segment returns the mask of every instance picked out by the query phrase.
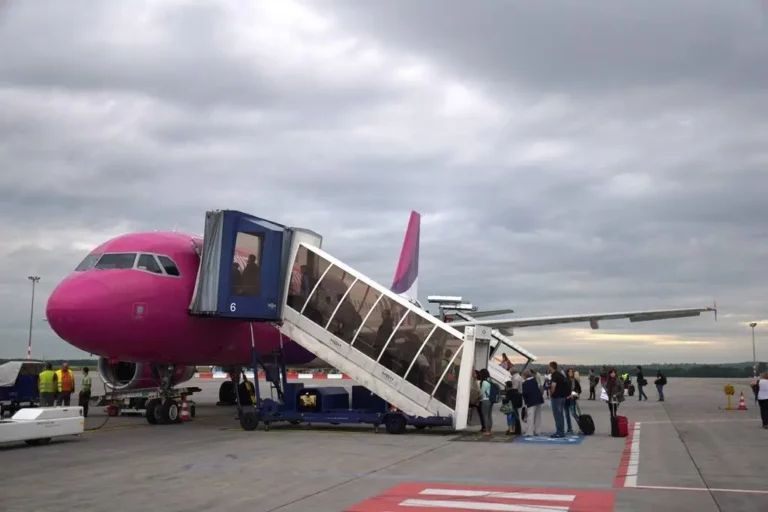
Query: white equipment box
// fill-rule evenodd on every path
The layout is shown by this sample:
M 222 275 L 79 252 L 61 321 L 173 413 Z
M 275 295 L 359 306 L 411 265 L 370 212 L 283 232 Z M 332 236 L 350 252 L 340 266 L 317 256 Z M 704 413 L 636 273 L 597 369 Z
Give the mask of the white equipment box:
M 41 408 L 27 408 L 21 409 L 9 420 L 0 420 L 0 443 L 19 442 L 23 441 L 30 445 L 48 444 L 53 437 L 84 434 L 83 407 L 43 407 Z

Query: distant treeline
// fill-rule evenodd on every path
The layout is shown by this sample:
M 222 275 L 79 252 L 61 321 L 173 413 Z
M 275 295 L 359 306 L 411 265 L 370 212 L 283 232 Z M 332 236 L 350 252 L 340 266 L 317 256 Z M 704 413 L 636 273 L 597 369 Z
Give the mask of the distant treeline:
M 642 365 L 646 378 L 654 376 L 657 370 L 661 370 L 666 377 L 717 378 L 747 378 L 753 376 L 752 362 L 744 362 L 742 363 L 710 364 L 656 364 Z M 82 359 L 73 359 L 67 360 L 57 359 L 48 361 L 56 367 L 67 361 L 72 369 L 77 369 L 87 366 L 95 370 L 98 360 Z M 599 372 L 603 364 L 589 365 L 570 365 L 562 363 L 565 367 L 572 367 L 582 376 L 586 376 L 591 368 Z M 606 368 L 616 368 L 619 374 L 627 372 L 634 378 L 637 365 L 614 365 L 606 364 Z M 758 366 L 758 372 L 762 373 L 768 369 L 768 363 L 762 361 Z M 531 367 L 542 371 L 546 369 L 547 364 L 535 364 Z M 198 367 L 198 370 L 206 371 L 210 367 Z M 0 364 L 5 363 L 9 359 L 0 359 Z

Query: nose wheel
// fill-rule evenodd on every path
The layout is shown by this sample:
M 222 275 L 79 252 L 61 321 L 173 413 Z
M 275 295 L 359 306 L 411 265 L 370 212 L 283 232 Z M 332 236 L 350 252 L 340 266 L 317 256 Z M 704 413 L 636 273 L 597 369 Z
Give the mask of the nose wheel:
M 168 424 L 181 423 L 180 405 L 174 400 L 169 398 L 162 400 L 158 398 L 154 398 L 147 401 L 146 406 L 146 419 L 149 424 Z

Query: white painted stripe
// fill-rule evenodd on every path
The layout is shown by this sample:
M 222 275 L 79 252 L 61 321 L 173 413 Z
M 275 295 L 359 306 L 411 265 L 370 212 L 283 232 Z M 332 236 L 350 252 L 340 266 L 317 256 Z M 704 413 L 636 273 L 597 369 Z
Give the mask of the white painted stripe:
M 344 375 L 340 374 L 328 374 L 327 377 L 327 379 L 342 379 Z
M 697 487 L 698 488 L 688 487 L 655 486 L 639 485 L 635 489 L 646 489 L 667 490 L 690 491 L 722 492 L 768 495 L 768 490 L 733 489 Z
M 534 500 L 557 501 L 570 502 L 575 499 L 575 495 L 552 494 L 528 493 L 504 492 L 475 490 L 447 489 L 437 489 L 429 488 L 420 492 L 421 495 L 464 497 L 483 497 L 524 500 Z
M 755 422 L 755 419 L 744 419 L 735 418 L 731 419 L 711 419 L 689 420 L 655 420 L 643 421 L 644 424 L 672 424 L 687 423 L 704 424 L 723 423 L 746 422 Z
M 624 485 L 624 487 L 637 487 L 637 480 L 639 472 L 640 437 L 641 431 L 641 422 L 636 422 L 634 428 L 629 460 Z
M 486 502 L 457 501 L 443 500 L 431 500 L 409 499 L 398 504 L 403 507 L 445 508 L 449 509 L 487 511 L 506 512 L 568 512 L 570 507 L 510 504 Z
M 296 376 L 300 379 L 312 379 L 314 375 L 315 374 L 301 374 L 301 373 Z

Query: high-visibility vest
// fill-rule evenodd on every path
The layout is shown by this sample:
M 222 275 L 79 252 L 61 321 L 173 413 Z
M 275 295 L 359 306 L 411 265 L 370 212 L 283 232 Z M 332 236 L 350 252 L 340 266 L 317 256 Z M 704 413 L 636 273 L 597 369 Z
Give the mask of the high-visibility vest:
M 55 393 L 54 382 L 55 373 L 51 370 L 45 370 L 39 374 L 39 393 Z
M 60 369 L 56 371 L 56 375 L 58 384 L 57 383 L 58 392 L 64 391 L 62 388 L 62 370 Z M 69 375 L 69 380 L 70 382 L 69 389 L 65 390 L 70 392 L 74 390 L 74 378 L 73 374 L 71 370 L 67 370 L 67 374 Z

